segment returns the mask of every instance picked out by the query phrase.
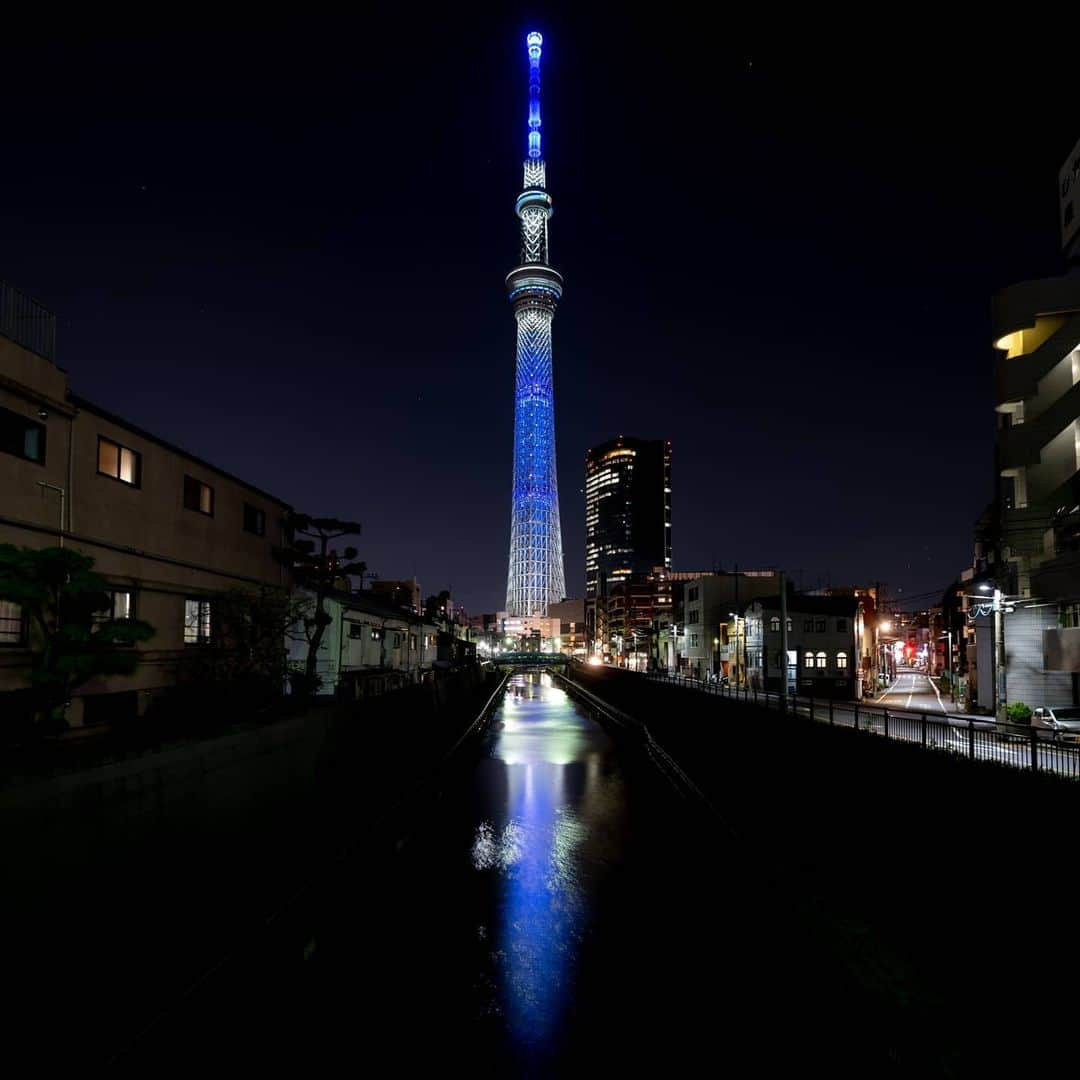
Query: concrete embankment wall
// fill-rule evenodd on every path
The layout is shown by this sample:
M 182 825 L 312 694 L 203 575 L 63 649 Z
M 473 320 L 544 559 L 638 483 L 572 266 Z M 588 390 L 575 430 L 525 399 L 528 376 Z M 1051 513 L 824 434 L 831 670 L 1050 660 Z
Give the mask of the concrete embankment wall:
M 753 853 L 757 869 L 791 900 L 791 911 L 844 965 L 856 990 L 851 1021 L 862 1031 L 875 1028 L 885 1057 L 896 1061 L 899 1075 L 991 1075 L 1011 1066 L 1025 1075 L 1053 1075 L 1072 1051 L 1037 1019 L 1037 1001 L 1054 1000 L 1067 1016 L 1080 1008 L 1080 984 L 1072 975 L 1080 958 L 1080 939 L 1073 933 L 1075 885 L 1073 846 L 1080 801 L 1080 784 L 951 757 L 688 690 L 617 670 L 574 668 L 574 678 L 606 701 L 645 722 L 657 741 L 680 763 Z
M 353 706 L 323 705 L 265 726 L 177 745 L 92 769 L 11 783 L 0 789 L 0 842 L 3 852 L 3 914 L 9 938 L 7 972 L 21 994 L 14 1030 L 42 1049 L 42 1063 L 71 1054 L 85 1063 L 109 1056 L 160 1007 L 282 904 L 346 839 L 362 837 L 379 805 L 429 770 L 467 727 L 492 690 L 478 674 L 460 673 L 433 686 L 415 687 Z

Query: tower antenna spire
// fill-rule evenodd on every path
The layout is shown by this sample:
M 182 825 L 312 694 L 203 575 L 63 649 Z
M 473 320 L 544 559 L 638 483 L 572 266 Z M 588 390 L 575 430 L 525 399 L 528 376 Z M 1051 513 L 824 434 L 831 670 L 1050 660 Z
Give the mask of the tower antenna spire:
M 528 157 L 535 160 L 541 158 L 541 138 L 540 91 L 540 62 L 542 51 L 543 37 L 538 31 L 529 32 L 526 39 L 529 60 L 529 82 Z

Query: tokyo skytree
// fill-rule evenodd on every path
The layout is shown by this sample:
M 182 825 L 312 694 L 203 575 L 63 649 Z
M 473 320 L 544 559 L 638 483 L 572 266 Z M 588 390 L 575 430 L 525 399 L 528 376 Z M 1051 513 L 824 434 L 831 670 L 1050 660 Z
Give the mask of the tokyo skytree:
M 511 616 L 545 616 L 549 605 L 565 598 L 565 585 L 556 471 L 552 363 L 552 324 L 555 308 L 562 295 L 563 277 L 549 265 L 548 223 L 552 213 L 552 201 L 546 190 L 545 164 L 541 152 L 540 83 L 541 34 L 533 31 L 526 36 L 529 65 L 529 104 L 527 157 L 524 163 L 523 192 L 517 197 L 515 209 L 521 224 L 521 263 L 507 275 L 506 284 L 517 324 L 512 520 L 506 607 Z

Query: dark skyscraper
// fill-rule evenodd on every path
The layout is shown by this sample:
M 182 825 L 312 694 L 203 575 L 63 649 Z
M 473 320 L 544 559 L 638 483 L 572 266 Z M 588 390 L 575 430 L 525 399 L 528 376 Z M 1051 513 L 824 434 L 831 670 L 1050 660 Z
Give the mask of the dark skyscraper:
M 656 566 L 671 569 L 671 443 L 660 440 L 649 441 L 622 436 L 591 449 L 586 453 L 586 598 L 604 595 L 607 588 L 635 573 L 646 573 Z

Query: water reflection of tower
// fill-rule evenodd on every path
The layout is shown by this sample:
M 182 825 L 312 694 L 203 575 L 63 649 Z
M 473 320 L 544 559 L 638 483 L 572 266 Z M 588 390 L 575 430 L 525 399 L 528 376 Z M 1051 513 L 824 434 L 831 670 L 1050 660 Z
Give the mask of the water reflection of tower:
M 499 911 L 492 943 L 501 977 L 502 1004 L 512 1036 L 530 1050 L 541 1048 L 559 1027 L 573 986 L 577 958 L 591 915 L 592 898 L 614 861 L 608 846 L 621 834 L 625 806 L 622 780 L 616 769 L 614 747 L 600 730 L 546 674 L 515 677 L 507 693 L 506 724 L 493 739 L 491 764 L 503 767 L 488 774 L 484 795 L 488 813 L 478 830 L 473 854 L 478 868 L 501 873 Z

